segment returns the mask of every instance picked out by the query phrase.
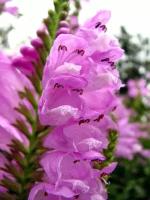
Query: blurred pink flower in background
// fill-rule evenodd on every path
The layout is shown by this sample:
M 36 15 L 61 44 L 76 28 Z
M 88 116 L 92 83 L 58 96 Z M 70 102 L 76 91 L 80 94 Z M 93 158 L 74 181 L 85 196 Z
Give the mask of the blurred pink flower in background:
M 135 98 L 133 97 L 142 96 L 145 97 L 143 96 L 148 96 L 149 92 L 150 94 L 150 89 L 148 89 L 146 80 L 142 79 L 138 79 L 140 80 L 129 80 L 127 84 L 128 88 L 128 94 L 129 96 Z
M 13 15 L 18 15 L 18 7 L 14 6 L 9 6 L 9 3 L 8 2 L 12 1 L 10 0 L 0 0 L 0 14 L 2 12 L 6 12 Z

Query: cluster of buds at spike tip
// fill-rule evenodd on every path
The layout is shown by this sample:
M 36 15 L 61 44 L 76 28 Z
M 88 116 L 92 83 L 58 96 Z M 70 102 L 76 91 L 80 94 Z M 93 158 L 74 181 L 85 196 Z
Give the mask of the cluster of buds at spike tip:
M 69 10 L 69 7 L 68 0 L 61 0 L 61 2 L 56 0 L 55 2 L 54 0 L 54 5 L 56 12 L 55 12 L 51 10 L 48 11 L 48 17 L 44 19 L 44 23 L 47 29 L 50 39 L 50 46 L 52 46 L 53 42 L 53 41 L 58 35 L 62 34 L 69 33 L 69 25 L 67 21 L 68 14 Z
M 67 0 L 63 1 L 62 0 L 58 0 L 54 2 L 55 11 L 49 10 L 48 15 L 48 16 L 43 22 L 42 28 L 40 28 L 37 32 L 37 36 L 39 36 L 35 39 L 31 40 L 31 45 L 29 46 L 23 46 L 20 50 L 20 55 L 17 56 L 13 58 L 12 65 L 17 68 L 29 78 L 34 86 L 36 90 L 40 95 L 41 91 L 41 87 L 40 82 L 42 78 L 43 68 L 45 64 L 47 56 L 49 53 L 54 39 L 59 35 L 63 33 L 69 33 L 69 26 L 66 19 L 68 15 L 68 8 L 69 10 L 68 2 Z
M 70 15 L 69 20 L 70 28 L 71 32 L 75 32 L 79 27 L 78 17 L 80 12 L 81 8 L 80 0 L 73 0 L 72 2 L 74 5 L 74 9 L 72 13 Z
M 17 68 L 30 79 L 35 87 L 36 91 L 40 94 L 41 88 L 40 83 L 39 83 L 42 77 L 43 66 L 45 62 L 46 58 L 45 48 L 43 44 L 43 41 L 39 38 L 38 38 L 31 41 L 31 46 L 23 46 L 20 50 L 20 55 L 13 58 L 12 62 L 12 66 L 15 68 Z

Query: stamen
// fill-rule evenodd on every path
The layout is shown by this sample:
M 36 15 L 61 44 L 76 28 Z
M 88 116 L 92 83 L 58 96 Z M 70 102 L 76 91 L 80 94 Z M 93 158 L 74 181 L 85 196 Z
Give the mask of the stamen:
M 105 58 L 100 61 L 102 62 L 106 62 L 104 61 L 109 62 L 109 58 Z
M 77 160 L 73 161 L 73 163 L 77 163 L 81 161 L 80 160 Z
M 101 25 L 100 27 L 105 33 L 107 30 L 107 29 L 105 25 Z
M 64 45 L 59 45 L 58 50 L 59 53 L 58 54 L 57 61 L 55 65 L 58 66 L 62 64 L 63 64 L 65 58 L 64 57 L 67 51 L 67 47 Z
M 109 184 L 105 178 L 103 177 L 100 179 L 105 183 L 103 184 L 108 185 Z
M 60 84 L 56 83 L 54 86 L 54 90 L 56 88 L 64 88 L 64 86 Z
M 103 120 L 104 114 L 101 114 L 98 116 L 99 117 L 92 121 L 96 121 L 99 122 L 102 118 Z
M 95 26 L 96 30 L 101 24 L 101 22 L 97 22 Z
M 107 62 L 112 66 L 114 66 L 115 63 L 111 61 Z
M 107 62 L 109 63 L 112 69 L 112 70 L 116 69 L 115 63 L 112 61 Z
M 44 192 L 44 196 L 48 196 L 48 193 L 46 192 Z
M 75 199 L 78 199 L 79 197 L 79 195 L 74 196 Z
M 114 65 L 111 67 L 113 71 L 115 68 L 116 70 L 116 66 Z
M 86 120 L 83 119 L 79 121 L 79 125 L 83 124 L 84 123 L 89 123 L 90 121 L 90 119 L 84 119 Z
M 83 93 L 83 89 L 72 89 L 72 91 L 80 92 L 79 93 L 81 96 Z
M 117 106 L 114 106 L 112 110 L 113 111 L 115 111 L 117 108 Z
M 78 53 L 77 54 L 81 55 L 82 57 L 84 55 L 85 51 L 82 49 L 78 49 L 74 51 Z
M 80 89 L 79 94 L 82 95 L 83 93 L 83 89 Z
M 58 50 L 58 51 L 63 50 L 63 51 L 67 51 L 67 47 L 64 45 L 59 45 Z
M 85 122 L 85 123 L 89 123 L 90 121 L 90 119 L 86 119 Z
M 85 123 L 84 120 L 80 120 L 79 123 L 80 126 L 82 123 Z
M 107 30 L 107 27 L 105 25 L 105 29 L 104 32 L 108 31 Z
M 73 60 L 73 59 L 77 59 L 75 58 L 79 56 L 77 55 L 83 56 L 85 52 L 83 49 L 78 49 L 74 50 L 69 54 L 68 55 L 65 59 L 65 61 L 69 62 Z

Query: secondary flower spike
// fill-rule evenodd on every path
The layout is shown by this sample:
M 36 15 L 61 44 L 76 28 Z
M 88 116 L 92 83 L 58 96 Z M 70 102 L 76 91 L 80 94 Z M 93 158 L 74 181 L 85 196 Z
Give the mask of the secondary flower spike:
M 5 178 L 11 178 L 12 180 L 12 175 L 8 172 L 10 171 L 5 170 L 5 164 L 7 164 L 7 166 L 11 166 L 11 168 L 14 164 L 19 173 L 19 169 L 18 166 L 15 161 L 14 157 L 8 156 L 12 150 L 12 140 L 15 140 L 25 145 L 26 146 L 28 146 L 28 141 L 26 137 L 24 135 L 22 131 L 13 126 L 16 122 L 17 121 L 21 121 L 25 124 L 26 124 L 29 129 L 31 129 L 25 118 L 21 113 L 17 112 L 16 108 L 20 105 L 19 104 L 26 106 L 32 111 L 33 109 L 31 105 L 28 101 L 27 99 L 20 99 L 19 94 L 18 92 L 23 91 L 25 87 L 29 88 L 34 92 L 33 88 L 30 83 L 28 79 L 19 71 L 14 68 L 11 64 L 11 57 L 6 56 L 3 52 L 0 52 L 0 88 L 1 86 L 0 95 L 0 106 L 1 104 L 0 113 L 0 179 L 1 183 Z M 1 184 L 0 189 L 0 196 L 2 192 L 6 193 L 5 192 L 8 188 L 6 189 L 5 185 Z M 32 114 L 34 115 L 33 111 Z
M 106 33 L 106 24 L 110 17 L 110 11 L 101 11 L 95 16 L 86 22 L 84 26 L 80 27 L 75 34 L 60 34 L 55 40 L 46 64 L 42 82 L 43 86 L 43 90 L 39 105 L 39 114 L 40 120 L 43 125 L 47 125 L 54 126 L 53 131 L 45 139 L 44 146 L 51 150 L 42 157 L 41 164 L 44 170 L 43 182 L 37 183 L 30 192 L 29 200 L 48 200 L 52 199 L 61 200 L 72 200 L 76 199 L 81 200 L 107 200 L 107 192 L 105 186 L 105 176 L 109 175 L 116 167 L 116 163 L 110 162 L 106 162 L 108 154 L 104 154 L 104 149 L 108 149 L 109 139 L 108 141 L 110 129 L 115 129 L 116 125 L 111 118 L 111 113 L 116 109 L 117 103 L 116 93 L 122 85 L 118 71 L 115 66 L 117 61 L 121 58 L 123 51 L 120 47 L 116 39 Z

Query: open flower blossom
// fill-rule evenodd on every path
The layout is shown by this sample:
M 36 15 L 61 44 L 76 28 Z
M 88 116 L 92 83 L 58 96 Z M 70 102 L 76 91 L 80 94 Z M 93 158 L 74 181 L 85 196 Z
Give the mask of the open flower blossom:
M 42 158 L 41 162 L 45 175 L 42 182 L 35 185 L 30 193 L 29 200 L 42 200 L 59 199 L 63 200 L 67 199 L 92 200 L 102 200 L 107 199 L 107 194 L 103 180 L 103 176 L 110 174 L 116 166 L 116 163 L 109 163 L 106 167 L 99 169 L 96 168 L 94 162 L 103 163 L 106 159 L 102 151 L 107 148 L 109 142 L 108 139 L 109 129 L 115 129 L 116 125 L 111 118 L 110 113 L 116 109 L 117 103 L 116 93 L 122 85 L 120 80 L 118 71 L 115 66 L 116 62 L 119 60 L 123 53 L 116 39 L 106 33 L 106 24 L 110 17 L 110 11 L 100 11 L 96 16 L 86 22 L 84 26 L 80 27 L 75 34 L 60 34 L 55 40 L 49 56 L 44 70 L 43 83 L 43 92 L 39 104 L 39 115 L 41 123 L 45 125 L 49 125 L 55 127 L 51 133 L 45 138 L 44 145 L 51 150 Z
M 2 12 L 6 12 L 12 15 L 17 15 L 18 13 L 18 7 L 14 6 L 10 6 L 6 4 L 10 4 L 8 2 L 12 0 L 0 0 L 0 14 Z
M 97 198 L 102 199 L 106 199 L 107 195 L 106 190 L 101 182 L 98 178 L 98 171 L 92 169 L 89 162 L 88 161 L 84 161 L 81 159 L 79 154 L 75 153 L 66 153 L 58 151 L 53 151 L 48 154 L 42 159 L 41 163 L 46 173 L 47 177 L 49 181 L 48 183 L 41 183 L 36 186 L 32 190 L 29 199 L 67 199 L 71 200 L 76 199 L 89 199 L 89 200 L 97 196 Z M 81 194 L 80 196 L 78 195 Z

